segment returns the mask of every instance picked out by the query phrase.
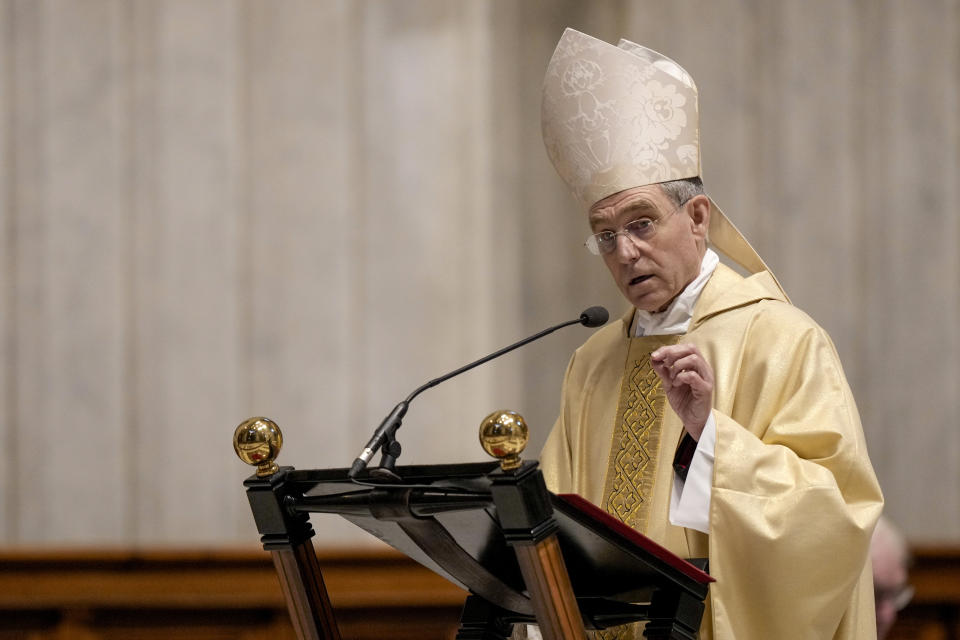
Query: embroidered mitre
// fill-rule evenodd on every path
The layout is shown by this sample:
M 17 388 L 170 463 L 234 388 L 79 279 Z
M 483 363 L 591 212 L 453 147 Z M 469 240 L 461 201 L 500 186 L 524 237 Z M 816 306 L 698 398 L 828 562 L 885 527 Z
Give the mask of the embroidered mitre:
M 566 29 L 549 63 L 543 83 L 541 117 L 543 140 L 552 163 L 577 200 L 586 208 L 605 197 L 628 188 L 700 175 L 698 100 L 697 88 L 689 74 L 679 64 L 656 52 L 623 39 L 617 47 L 572 29 Z

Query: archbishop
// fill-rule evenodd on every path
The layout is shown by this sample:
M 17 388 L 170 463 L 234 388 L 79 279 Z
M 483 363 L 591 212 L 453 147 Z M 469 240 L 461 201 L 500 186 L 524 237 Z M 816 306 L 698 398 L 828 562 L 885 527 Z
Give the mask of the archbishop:
M 549 157 L 587 216 L 590 232 L 585 247 L 603 261 L 630 306 L 621 318 L 595 333 L 571 358 L 564 381 L 560 414 L 542 453 L 541 463 L 551 490 L 579 494 L 682 557 L 706 557 L 713 578 L 699 637 L 723 640 L 788 639 L 866 639 L 875 637 L 873 592 L 867 556 L 871 534 L 882 507 L 882 496 L 868 457 L 859 416 L 834 346 L 826 332 L 791 302 L 770 270 L 704 190 L 701 177 L 697 88 L 689 74 L 668 57 L 625 40 L 615 46 L 572 30 L 565 31 L 547 68 L 542 96 L 542 133 Z M 640 625 L 597 632 L 600 638 L 640 638 Z

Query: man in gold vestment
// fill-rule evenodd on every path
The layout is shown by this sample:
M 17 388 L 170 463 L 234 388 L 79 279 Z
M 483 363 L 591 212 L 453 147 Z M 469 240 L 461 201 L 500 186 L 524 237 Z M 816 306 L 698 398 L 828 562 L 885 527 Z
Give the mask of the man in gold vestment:
M 697 91 L 692 79 L 679 65 L 660 54 L 625 40 L 614 46 L 568 29 L 560 40 L 544 79 L 542 121 L 544 140 L 551 160 L 586 212 L 592 233 L 585 246 L 602 258 L 631 308 L 618 320 L 595 333 L 572 357 L 565 377 L 560 415 L 542 453 L 541 464 L 552 491 L 578 493 L 682 557 L 707 557 L 713 577 L 699 638 L 723 639 L 867 639 L 876 637 L 868 547 L 883 500 L 869 460 L 857 411 L 832 342 L 823 329 L 790 302 L 772 273 L 702 188 L 700 166 Z M 597 632 L 601 638 L 641 637 L 640 627 Z M 748 272 L 746 278 L 721 263 L 714 248 Z

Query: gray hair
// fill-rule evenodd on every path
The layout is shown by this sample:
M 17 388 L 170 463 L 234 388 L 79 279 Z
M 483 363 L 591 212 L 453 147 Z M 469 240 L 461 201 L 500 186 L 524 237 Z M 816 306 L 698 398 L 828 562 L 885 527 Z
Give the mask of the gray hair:
M 677 207 L 694 197 L 705 193 L 702 181 L 698 176 L 692 178 L 682 179 L 659 183 L 662 190 L 673 202 Z

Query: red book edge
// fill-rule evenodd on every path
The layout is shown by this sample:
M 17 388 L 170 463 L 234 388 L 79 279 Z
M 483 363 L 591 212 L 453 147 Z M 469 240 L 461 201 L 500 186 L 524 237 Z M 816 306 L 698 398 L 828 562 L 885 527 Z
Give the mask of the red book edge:
M 712 576 L 684 560 L 603 510 L 576 494 L 559 494 L 558 497 L 582 513 L 599 522 L 650 553 L 690 578 L 700 583 L 708 583 L 717 581 Z

